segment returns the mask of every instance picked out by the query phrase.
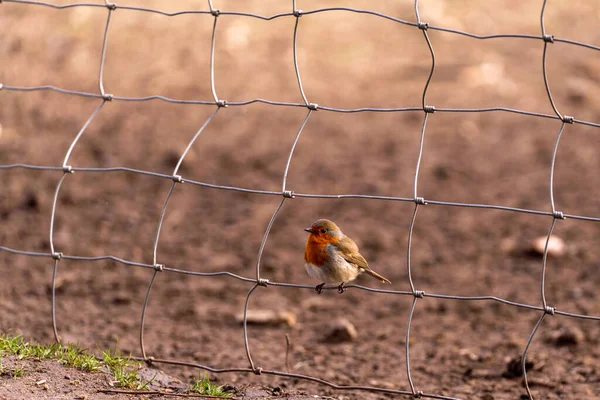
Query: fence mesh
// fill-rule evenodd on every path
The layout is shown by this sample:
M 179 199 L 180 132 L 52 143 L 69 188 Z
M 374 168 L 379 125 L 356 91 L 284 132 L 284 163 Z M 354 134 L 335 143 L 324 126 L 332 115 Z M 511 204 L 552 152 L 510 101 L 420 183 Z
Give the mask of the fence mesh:
M 0 246 L 0 250 L 15 254 L 52 259 L 53 266 L 51 299 L 52 305 L 52 323 L 55 340 L 59 341 L 55 311 L 57 270 L 61 260 L 97 261 L 110 260 L 128 266 L 145 268 L 154 270 L 144 298 L 139 329 L 140 359 L 149 362 L 193 367 L 216 373 L 233 372 L 272 375 L 311 381 L 339 390 L 358 390 L 410 396 L 417 398 L 452 399 L 456 397 L 421 392 L 411 376 L 410 347 L 411 323 L 416 305 L 423 298 L 469 301 L 491 301 L 539 313 L 539 318 L 533 327 L 522 353 L 521 362 L 524 382 L 529 398 L 533 398 L 527 379 L 526 362 L 528 349 L 547 315 L 600 321 L 600 316 L 587 315 L 563 311 L 547 302 L 545 294 L 546 266 L 549 242 L 556 224 L 567 218 L 584 221 L 600 222 L 599 217 L 564 213 L 556 208 L 554 198 L 554 179 L 555 163 L 561 137 L 568 125 L 577 124 L 600 128 L 600 124 L 562 114 L 553 100 L 551 88 L 546 72 L 547 48 L 558 42 L 600 51 L 600 47 L 547 34 L 544 23 L 545 0 L 540 8 L 540 35 L 509 34 L 479 35 L 429 24 L 420 18 L 418 0 L 414 2 L 415 23 L 370 10 L 345 7 L 330 7 L 304 11 L 297 9 L 295 0 L 291 2 L 289 12 L 267 16 L 244 12 L 219 10 L 208 0 L 208 10 L 185 10 L 167 12 L 156 9 L 115 4 L 105 0 L 105 4 L 81 3 L 58 5 L 43 2 L 20 0 L 0 0 L 3 7 L 22 6 L 49 7 L 61 10 L 76 7 L 105 8 L 107 13 L 98 76 L 98 93 L 68 90 L 50 85 L 26 87 L 0 83 L 0 90 L 27 92 L 48 90 L 74 96 L 80 96 L 98 99 L 98 104 L 69 146 L 61 166 L 47 166 L 23 164 L 0 165 L 0 169 L 30 169 L 62 172 L 54 193 L 50 218 L 49 252 L 35 252 Z M 359 385 L 340 385 L 319 377 L 262 368 L 254 363 L 248 339 L 247 316 L 249 300 L 258 287 L 276 286 L 290 288 L 311 289 L 315 287 L 285 282 L 275 282 L 261 277 L 261 258 L 273 224 L 285 202 L 294 198 L 320 198 L 324 199 L 355 198 L 386 200 L 415 203 L 408 230 L 406 265 L 410 291 L 383 290 L 352 284 L 345 287 L 372 292 L 412 297 L 405 336 L 406 370 L 410 391 Z M 549 195 L 551 212 L 498 205 L 451 202 L 419 197 L 418 181 L 428 118 L 437 113 L 468 113 L 505 112 L 556 120 L 559 125 L 554 143 L 549 174 Z M 493 296 L 461 296 L 427 293 L 414 286 L 411 270 L 411 243 L 418 210 L 426 205 L 433 206 L 500 210 L 510 213 L 530 214 L 551 219 L 544 248 L 540 280 L 540 304 L 524 304 Z M 431 57 L 431 67 L 422 92 L 421 107 L 387 108 L 362 108 L 346 109 L 319 105 L 310 101 L 304 89 L 298 64 L 297 39 L 302 19 L 315 13 L 344 12 L 372 15 L 420 30 Z M 366 112 L 398 112 L 423 110 L 419 149 L 413 183 L 413 194 L 412 198 L 351 194 L 331 195 L 294 192 L 287 187 L 288 172 L 296 146 L 306 124 L 315 112 L 355 113 Z M 119 9 L 160 14 L 169 17 L 186 14 L 211 15 L 213 19 L 210 58 L 210 74 L 211 100 L 180 100 L 159 95 L 143 97 L 125 97 L 107 93 L 102 83 L 111 19 Z M 161 210 L 153 245 L 153 264 L 145 264 L 109 255 L 92 257 L 61 253 L 54 245 L 54 225 L 60 188 L 71 173 L 78 172 L 96 172 L 123 171 L 172 181 Z M 146 352 L 144 341 L 144 326 L 149 297 L 157 277 L 162 272 L 202 277 L 211 276 L 224 276 L 252 284 L 244 303 L 243 335 L 246 355 L 250 366 L 235 368 L 218 368 L 184 361 L 154 358 Z M 157 251 L 163 221 L 170 199 L 177 186 L 183 183 L 216 189 L 279 197 L 281 198 L 266 227 L 257 257 L 255 277 L 245 277 L 226 271 L 206 273 L 173 268 L 159 263 Z M 460 35 L 479 40 L 506 38 L 516 38 L 537 40 L 544 44 L 541 62 L 545 90 L 554 114 L 547 114 L 502 107 L 473 108 L 440 108 L 427 104 L 427 91 L 436 70 L 436 56 L 428 32 L 434 30 Z M 305 108 L 306 115 L 298 129 L 285 164 L 280 191 L 259 190 L 213 184 L 188 179 L 178 174 L 182 163 L 193 144 L 222 108 L 246 106 L 253 103 L 262 103 L 274 106 Z M 69 162 L 72 151 L 88 127 L 107 102 L 116 101 L 140 102 L 158 100 L 179 104 L 192 104 L 214 107 L 214 111 L 197 131 L 179 158 L 171 175 L 124 167 L 110 168 L 89 168 L 72 166 Z M 303 103 L 281 102 L 258 98 L 247 101 L 234 102 L 219 98 L 215 85 L 215 37 L 219 19 L 231 16 L 264 19 L 291 18 L 295 20 L 292 45 L 294 69 Z

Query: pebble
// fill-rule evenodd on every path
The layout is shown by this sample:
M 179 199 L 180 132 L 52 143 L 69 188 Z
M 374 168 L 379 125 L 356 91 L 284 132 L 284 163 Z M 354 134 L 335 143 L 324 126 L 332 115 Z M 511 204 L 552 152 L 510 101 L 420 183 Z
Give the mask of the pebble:
M 564 240 L 553 234 L 548 242 L 548 256 L 555 257 L 560 257 L 564 255 L 566 251 L 566 246 Z M 531 241 L 530 246 L 531 251 L 539 255 L 543 255 L 546 244 L 547 236 L 541 236 Z
M 296 316 L 293 312 L 285 311 L 261 310 L 247 310 L 247 323 L 257 325 L 274 326 L 285 325 L 292 327 L 296 325 L 297 320 Z M 236 317 L 237 322 L 242 323 L 244 319 L 243 313 L 239 313 Z
M 355 327 L 349 320 L 343 318 L 335 321 L 330 327 L 328 331 L 325 336 L 325 341 L 334 343 L 349 342 L 354 340 L 358 337 L 358 333 Z

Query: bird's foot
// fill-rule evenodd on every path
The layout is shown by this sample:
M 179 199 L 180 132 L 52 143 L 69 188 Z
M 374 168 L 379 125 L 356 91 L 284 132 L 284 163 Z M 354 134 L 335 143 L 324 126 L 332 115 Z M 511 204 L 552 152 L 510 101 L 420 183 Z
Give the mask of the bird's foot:
M 323 288 L 325 284 L 326 283 L 322 283 L 318 285 L 315 288 L 315 290 L 317 294 L 321 294 Z
M 341 294 L 345 292 L 346 290 L 346 288 L 344 286 L 344 282 L 342 282 L 338 287 L 338 293 Z

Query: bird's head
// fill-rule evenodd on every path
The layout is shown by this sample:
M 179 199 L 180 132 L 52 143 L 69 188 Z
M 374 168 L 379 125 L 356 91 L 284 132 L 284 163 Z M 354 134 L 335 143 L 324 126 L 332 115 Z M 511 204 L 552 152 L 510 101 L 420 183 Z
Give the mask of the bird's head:
M 312 224 L 310 228 L 304 228 L 305 231 L 309 232 L 309 237 L 321 241 L 337 241 L 343 237 L 343 233 L 335 223 L 329 220 L 325 219 L 319 219 Z

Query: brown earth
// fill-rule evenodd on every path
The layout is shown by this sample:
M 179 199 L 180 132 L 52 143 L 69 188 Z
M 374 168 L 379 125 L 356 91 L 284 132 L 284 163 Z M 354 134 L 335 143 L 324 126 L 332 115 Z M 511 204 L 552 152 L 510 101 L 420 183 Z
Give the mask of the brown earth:
M 307 394 L 297 390 L 283 390 L 279 387 L 236 387 L 229 385 L 222 387 L 223 396 L 217 396 L 201 395 L 188 390 L 190 386 L 175 378 L 153 368 L 143 368 L 138 371 L 138 376 L 146 386 L 143 390 L 123 389 L 116 387 L 114 379 L 107 371 L 86 372 L 67 367 L 54 360 L 19 359 L 11 355 L 2 357 L 2 369 L 0 369 L 0 400 L 18 399 L 89 400 L 93 399 L 102 400 L 146 400 L 150 399 L 215 398 L 221 397 L 233 400 L 255 400 L 267 398 L 285 398 L 297 400 L 304 400 L 322 397 Z M 19 376 L 13 376 L 12 372 L 17 369 L 21 371 Z
M 295 312 L 298 322 L 292 327 L 251 325 L 247 333 L 255 366 L 285 371 L 286 333 L 291 340 L 290 372 L 315 376 L 343 385 L 362 384 L 410 391 L 405 366 L 406 329 L 412 297 L 350 290 L 343 294 L 269 286 L 257 288 L 250 299 L 249 309 Z M 550 212 L 550 163 L 560 121 L 502 112 L 470 113 L 434 113 L 428 117 L 417 193 L 425 199 L 500 205 Z M 469 296 L 490 295 L 539 307 L 542 257 L 528 253 L 528 242 L 546 234 L 553 219 L 549 216 L 429 204 L 419 208 L 411 248 L 411 267 L 416 288 L 431 293 Z M 418 107 L 432 60 L 422 33 L 415 28 L 367 15 L 336 11 L 300 17 L 297 56 L 308 101 L 331 107 Z M 441 300 L 428 297 L 417 301 L 410 332 L 410 368 L 415 390 L 463 398 L 514 399 L 526 393 L 520 377 L 507 377 L 507 363 L 520 355 L 541 312 L 488 301 Z M 311 115 L 292 158 L 286 187 L 298 193 L 353 193 L 412 198 L 423 112 L 341 114 L 322 110 Z M 158 218 L 172 181 L 128 172 L 78 172 L 65 178 L 58 197 L 53 239 L 55 248 L 67 255 L 99 256 L 108 254 L 151 265 Z M 212 100 L 209 69 L 212 15 L 163 16 L 117 9 L 112 15 L 104 73 L 106 93 L 123 96 L 163 95 L 180 99 Z M 144 333 L 146 355 L 224 368 L 248 367 L 241 326 L 236 320 L 252 284 L 225 277 L 197 277 L 165 272 L 158 274 L 150 296 Z M 254 279 L 260 241 L 280 198 L 177 184 L 165 214 L 156 261 L 172 268 L 203 272 L 228 271 Z M 261 259 L 261 276 L 272 281 L 315 285 L 303 269 L 304 227 L 319 217 L 331 218 L 356 240 L 372 266 L 394 283 L 385 287 L 366 277 L 358 284 L 409 291 L 406 256 L 408 229 L 414 206 L 411 202 L 358 199 L 307 199 L 287 199 L 274 224 Z M 52 85 L 95 93 L 106 9 L 81 7 L 62 10 L 5 2 L 0 5 L 0 84 L 16 86 Z M 429 30 L 437 62 L 425 103 L 436 106 L 463 108 L 499 106 L 553 114 L 542 79 L 542 40 L 522 39 L 479 39 Z M 307 109 L 256 104 L 222 109 L 194 143 L 179 172 L 185 179 L 280 192 L 285 162 Z M 56 316 L 60 338 L 92 348 L 114 346 L 140 356 L 139 329 L 142 304 L 153 271 L 109 261 L 62 260 L 58 267 Z M 172 104 L 156 101 L 107 103 L 85 131 L 68 161 L 74 167 L 128 167 L 171 175 L 179 156 L 215 106 Z M 219 98 L 232 102 L 258 98 L 302 103 L 292 63 L 293 16 L 268 21 L 225 15 L 218 17 L 214 77 Z M 77 132 L 100 101 L 47 91 L 21 92 L 1 90 L 0 95 L 0 163 L 60 166 Z M 554 315 L 545 317 L 528 352 L 535 365 L 528 375 L 534 395 L 547 399 L 595 398 L 600 392 L 600 322 Z M 545 291 L 548 304 L 573 313 L 600 316 L 599 223 L 570 219 L 557 221 L 554 233 L 566 241 L 566 254 L 548 259 Z M 15 168 L 0 170 L 0 245 L 25 251 L 50 252 L 49 230 L 53 194 L 62 172 Z M 0 252 L 0 331 L 18 333 L 46 342 L 53 341 L 50 313 L 52 259 Z M 574 123 L 565 127 L 556 162 L 554 196 L 558 211 L 600 218 L 599 129 Z M 582 120 L 600 123 L 600 52 L 557 42 L 548 45 L 548 80 L 558 110 Z M 539 35 L 540 3 L 436 1 L 418 2 L 423 22 L 480 34 L 515 33 Z M 548 3 L 545 18 L 547 33 L 600 46 L 597 26 L 600 6 L 592 2 Z M 211 375 L 219 384 L 268 385 L 323 395 L 356 399 L 390 398 L 384 394 L 338 391 L 301 380 L 230 373 Z M 412 2 L 347 1 L 297 2 L 300 9 L 342 5 L 375 10 L 414 22 Z M 291 2 L 270 1 L 239 2 L 214 1 L 216 8 L 270 15 L 291 10 Z M 332 321 L 345 317 L 354 323 L 359 337 L 343 344 L 324 341 Z M 194 2 L 130 1 L 125 4 L 173 10 L 204 7 Z M 164 370 L 188 382 L 199 370 L 161 365 Z M 558 339 L 564 329 L 570 330 L 571 342 Z

